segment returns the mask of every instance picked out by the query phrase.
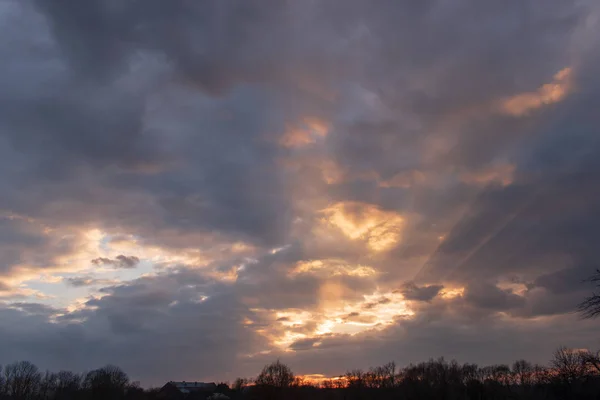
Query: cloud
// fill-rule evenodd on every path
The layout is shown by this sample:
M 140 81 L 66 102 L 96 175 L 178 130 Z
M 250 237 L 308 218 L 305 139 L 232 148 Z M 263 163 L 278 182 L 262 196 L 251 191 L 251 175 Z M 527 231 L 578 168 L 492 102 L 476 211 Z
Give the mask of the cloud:
M 78 370 L 87 365 L 101 365 L 109 360 L 122 366 L 148 383 L 159 384 L 166 374 L 180 375 L 192 379 L 188 366 L 149 374 L 136 367 L 134 363 L 127 361 L 132 355 L 164 337 L 178 336 L 179 340 L 163 350 L 149 354 L 145 362 L 154 362 L 165 359 L 172 351 L 194 352 L 203 348 L 207 350 L 217 344 L 227 342 L 230 346 L 226 353 L 233 357 L 242 348 L 251 347 L 253 332 L 240 332 L 236 334 L 240 307 L 235 298 L 221 290 L 214 294 L 217 288 L 206 282 L 187 288 L 176 283 L 178 276 L 174 275 L 141 279 L 128 285 L 117 286 L 105 291 L 105 297 L 87 300 L 86 307 L 69 314 L 40 305 L 12 304 L 10 309 L 0 309 L 3 319 L 8 324 L 2 328 L 4 341 L 11 349 L 5 356 L 11 358 L 23 356 L 30 357 L 50 343 L 54 343 L 59 348 L 53 348 L 40 357 L 33 357 L 42 367 L 56 364 L 55 355 L 62 354 L 61 367 Z M 227 359 L 218 357 L 215 352 L 215 363 L 205 370 L 193 372 L 208 375 L 216 368 L 223 374 Z M 20 326 L 10 325 L 23 318 L 22 312 L 26 312 L 32 316 Z M 199 302 L 198 293 L 199 289 L 209 296 L 204 300 Z M 86 361 L 76 355 L 87 347 Z M 47 320 L 49 314 L 57 314 L 53 324 Z M 46 331 L 46 337 L 36 334 L 36 328 Z M 203 322 L 199 323 L 196 317 L 201 317 Z M 191 356 L 185 363 L 193 362 Z M 197 316 L 190 320 L 189 315 Z
M 506 310 L 517 307 L 522 306 L 525 302 L 523 298 L 513 293 L 509 290 L 503 290 L 492 284 L 486 283 L 473 283 L 468 285 L 465 291 L 464 296 L 465 301 L 477 307 L 486 309 L 497 310 Z
M 93 265 L 100 266 L 110 266 L 116 268 L 124 268 L 126 269 L 131 268 L 135 268 L 139 264 L 140 260 L 137 256 L 132 256 L 118 255 L 115 259 L 111 259 L 103 257 L 97 258 L 91 261 Z
M 402 217 L 392 212 L 386 212 L 373 205 L 349 202 L 350 203 L 337 203 L 321 211 L 324 216 L 323 220 L 324 224 L 333 226 L 341 231 L 343 235 L 352 240 L 365 240 L 368 247 L 375 251 L 382 251 L 388 249 L 396 244 L 399 240 L 403 219 Z
M 300 147 L 307 146 L 316 142 L 318 139 L 326 136 L 328 132 L 328 127 L 326 123 L 316 118 L 307 118 L 309 117 L 303 119 L 302 124 L 298 127 L 288 127 L 288 129 L 280 139 L 279 142 L 283 147 Z
M 317 346 L 319 342 L 319 338 L 310 338 L 308 339 L 304 339 L 298 340 L 293 343 L 289 346 L 290 349 L 296 351 L 306 350 Z
M 418 286 L 413 283 L 407 283 L 400 291 L 405 299 L 409 300 L 422 301 L 430 301 L 439 294 L 444 287 L 441 285 Z
M 90 276 L 80 276 L 74 277 L 66 278 L 66 282 L 70 285 L 75 287 L 96 286 L 102 285 L 106 286 L 111 285 L 118 283 L 118 281 L 109 279 L 102 279 L 94 278 Z
M 570 90 L 570 78 L 572 74 L 572 68 L 566 67 L 555 74 L 551 83 L 544 84 L 536 92 L 525 93 L 513 96 L 503 101 L 502 107 L 503 111 L 509 114 L 517 116 L 521 116 L 545 105 L 556 103 L 560 101 L 567 95 Z
M 17 302 L 15 303 L 10 303 L 9 307 L 19 310 L 29 315 L 35 315 L 48 316 L 54 314 L 58 312 L 58 310 L 51 307 L 47 305 L 36 303 Z

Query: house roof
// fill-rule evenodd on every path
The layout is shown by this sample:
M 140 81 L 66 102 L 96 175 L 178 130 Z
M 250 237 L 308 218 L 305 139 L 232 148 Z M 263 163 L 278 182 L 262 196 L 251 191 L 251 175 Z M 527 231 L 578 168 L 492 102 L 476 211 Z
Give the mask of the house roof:
M 171 381 L 166 384 L 171 385 L 178 389 L 181 393 L 188 393 L 194 391 L 214 391 L 218 386 L 213 382 L 208 383 L 202 382 Z

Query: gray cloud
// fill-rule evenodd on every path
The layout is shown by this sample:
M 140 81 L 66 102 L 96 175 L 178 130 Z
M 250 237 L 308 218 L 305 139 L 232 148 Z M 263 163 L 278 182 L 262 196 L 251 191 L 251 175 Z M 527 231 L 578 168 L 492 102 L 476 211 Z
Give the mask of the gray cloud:
M 290 345 L 290 349 L 295 351 L 311 349 L 315 344 L 319 342 L 319 339 L 315 338 L 311 338 L 309 339 L 303 339 L 296 341 Z
M 443 288 L 443 285 L 432 285 L 419 287 L 413 283 L 407 283 L 401 290 L 401 292 L 406 299 L 410 300 L 425 301 L 429 301 L 436 297 Z
M 11 359 L 26 357 L 43 367 L 64 368 L 82 370 L 91 365 L 101 365 L 110 361 L 120 365 L 146 384 L 158 385 L 167 377 L 183 376 L 187 381 L 203 376 L 218 378 L 225 375 L 231 359 L 235 359 L 239 352 L 250 351 L 261 342 L 253 332 L 240 327 L 242 316 L 251 314 L 237 299 L 230 289 L 217 283 L 204 280 L 197 275 L 196 284 L 181 285 L 177 280 L 182 278 L 178 273 L 151 278 L 142 278 L 126 285 L 115 286 L 104 289 L 104 298 L 88 301 L 88 308 L 56 318 L 59 323 L 49 323 L 47 317 L 60 311 L 40 304 L 12 303 L 10 308 L 0 308 L 0 314 L 5 322 L 0 329 L 0 333 L 7 350 L 2 356 Z M 203 349 L 206 355 L 215 348 L 214 362 L 205 369 L 190 371 L 189 366 L 196 362 L 192 354 Z M 180 367 L 166 366 L 150 371 L 141 368 L 140 359 L 134 355 L 143 353 L 143 363 L 158 364 L 173 357 L 173 353 L 183 353 L 177 358 L 183 361 Z M 164 342 L 164 348 L 153 353 L 143 350 L 158 342 Z M 41 352 L 43 348 L 52 343 L 59 347 Z M 21 325 L 14 323 L 22 319 Z M 40 335 L 36 333 L 42 331 L 46 334 Z M 187 273 L 185 280 L 192 275 Z
M 89 276 L 79 276 L 75 277 L 70 277 L 65 279 L 68 284 L 72 286 L 77 287 L 95 286 L 102 285 L 106 286 L 118 283 L 118 281 L 107 279 L 100 279 Z
M 118 255 L 115 259 L 111 259 L 103 257 L 98 258 L 91 260 L 92 264 L 99 266 L 111 266 L 116 268 L 120 268 L 127 269 L 134 268 L 138 265 L 140 261 L 138 257 L 132 256 Z
M 480 308 L 496 310 L 506 310 L 524 305 L 524 299 L 508 290 L 503 290 L 492 284 L 486 283 L 470 283 L 465 290 L 465 300 L 469 303 Z
M 54 308 L 47 305 L 37 303 L 17 302 L 15 303 L 11 303 L 8 305 L 12 308 L 17 309 L 26 313 L 30 315 L 39 315 L 47 317 L 53 314 L 57 313 L 58 310 Z
M 20 266 L 26 265 L 41 271 L 53 266 L 55 259 L 70 254 L 77 250 L 80 240 L 75 236 L 66 236 L 60 237 L 44 234 L 43 229 L 38 223 L 14 215 L 0 216 L 0 251 L 2 255 L 0 262 L 0 277 L 9 276 Z

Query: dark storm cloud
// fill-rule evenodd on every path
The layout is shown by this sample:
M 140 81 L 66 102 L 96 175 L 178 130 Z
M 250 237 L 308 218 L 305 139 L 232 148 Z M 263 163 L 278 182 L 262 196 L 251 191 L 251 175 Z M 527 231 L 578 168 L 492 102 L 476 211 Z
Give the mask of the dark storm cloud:
M 360 60 L 367 71 L 380 71 L 376 74 L 341 69 L 355 79 L 363 81 L 368 90 L 346 85 L 347 96 L 339 111 L 356 113 L 355 122 L 337 124 L 332 143 L 336 159 L 350 169 L 371 167 L 388 177 L 419 162 L 406 144 L 421 142 L 419 132 L 404 127 L 388 112 L 378 118 L 378 110 L 366 108 L 362 96 L 377 93 L 385 109 L 392 109 L 413 98 L 412 92 L 400 91 L 401 100 L 384 90 L 392 84 L 371 77 L 396 81 L 402 78 L 388 68 L 398 63 L 400 55 L 415 61 L 401 70 L 409 75 L 420 73 L 420 66 L 442 65 L 451 59 L 460 60 L 439 78 L 438 93 L 428 94 L 427 99 L 444 104 L 460 95 L 470 102 L 480 102 L 474 95 L 509 94 L 539 86 L 527 78 L 540 76 L 536 55 L 546 51 L 547 79 L 558 69 L 569 36 L 567 32 L 578 22 L 576 10 L 558 5 L 550 11 L 543 11 L 535 1 L 528 7 L 512 1 L 500 15 L 490 6 L 446 8 L 435 3 L 410 9 L 381 2 L 387 13 L 374 13 L 359 2 L 351 4 L 342 16 L 333 16 L 333 9 L 323 4 L 303 5 L 224 2 L 195 4 L 183 2 L 120 3 L 94 0 L 87 8 L 58 1 L 36 3 L 49 24 L 46 28 L 56 41 L 46 51 L 58 62 L 67 56 L 67 65 L 41 71 L 53 85 L 48 86 L 49 96 L 34 98 L 18 92 L 21 104 L 9 120 L 13 132 L 22 131 L 13 140 L 13 146 L 36 152 L 44 146 L 43 132 L 54 131 L 50 152 L 61 156 L 49 158 L 42 170 L 63 169 L 58 176 L 76 173 L 71 163 L 101 166 L 109 164 L 136 171 L 144 168 L 159 171 L 182 163 L 196 173 L 188 175 L 180 168 L 148 177 L 94 172 L 86 178 L 116 189 L 111 195 L 122 199 L 134 190 L 146 205 L 122 222 L 113 221 L 112 215 L 132 210 L 116 201 L 106 210 L 99 206 L 107 200 L 93 197 L 86 185 L 71 183 L 68 198 L 91 199 L 70 209 L 82 219 L 92 205 L 100 211 L 92 216 L 109 226 L 118 224 L 134 230 L 174 227 L 181 230 L 216 229 L 277 243 L 287 227 L 288 209 L 273 159 L 277 150 L 256 141 L 259 132 L 277 127 L 277 121 L 268 121 L 278 110 L 261 111 L 274 106 L 274 94 L 257 89 L 247 90 L 234 89 L 234 83 L 276 81 L 285 86 L 294 68 L 328 67 L 333 59 L 337 68 L 345 58 Z M 167 131 L 179 131 L 175 142 L 144 126 L 146 101 L 158 83 L 169 79 L 174 75 L 195 75 L 218 87 L 231 87 L 224 100 L 191 95 L 185 105 L 195 110 L 172 121 Z M 397 48 L 396 18 L 405 20 L 401 31 L 428 38 L 420 43 L 405 41 Z M 457 31 L 455 18 L 466 10 L 474 16 L 471 28 Z M 49 191 L 49 202 L 60 206 L 66 195 Z M 32 212 L 35 204 L 15 200 L 9 205 Z M 487 52 L 481 53 L 480 37 L 494 38 Z M 473 79 L 473 73 L 483 70 L 497 79 Z M 134 60 L 137 51 L 150 60 L 167 60 L 145 63 Z M 94 103 L 80 98 L 90 91 L 97 93 Z M 416 108 L 410 120 L 430 117 Z M 123 91 L 119 79 L 132 82 L 132 90 Z M 304 29 L 309 17 L 317 16 L 309 33 Z M 344 41 L 345 34 L 354 33 L 360 42 Z M 222 112 L 234 114 L 233 121 L 221 121 Z M 381 134 L 365 135 L 372 127 L 381 126 Z M 15 67 L 10 80 L 24 80 Z M 134 68 L 142 68 L 141 78 L 133 78 Z M 339 54 L 330 54 L 330 50 L 343 43 Z M 398 157 L 398 148 L 406 148 L 406 157 Z M 100 85 L 91 78 L 106 75 Z M 296 100 L 298 107 L 306 106 L 301 96 Z M 480 35 L 472 35 L 470 30 L 482 29 Z M 211 131 L 222 132 L 216 141 Z M 156 215 L 149 221 L 143 221 L 146 215 Z M 463 85 L 478 85 L 467 91 Z M 545 37 L 553 37 L 551 48 Z M 418 32 L 435 32 L 432 37 Z M 507 137 L 490 132 L 490 137 Z M 480 86 L 493 83 L 493 89 Z M 347 148 L 356 145 L 360 152 Z M 515 69 L 522 75 L 515 79 Z M 184 91 L 173 95 L 190 95 Z
M 553 75 L 563 68 L 572 32 L 584 15 L 582 11 L 555 1 L 555 8 L 546 8 L 545 3 L 511 1 L 503 4 L 501 13 L 492 3 L 479 3 L 476 7 L 466 1 L 447 6 L 435 1 L 414 14 L 405 11 L 404 6 L 387 4 L 388 13 L 375 16 L 365 9 L 360 9 L 372 18 L 363 18 L 370 38 L 378 44 L 376 57 L 369 58 L 363 94 L 376 95 L 379 102 L 357 102 L 359 96 L 347 96 L 346 104 L 353 112 L 340 128 L 336 143 L 338 160 L 351 170 L 363 172 L 370 167 L 388 178 L 402 171 L 422 166 L 421 158 L 425 140 L 442 132 L 449 143 L 433 163 L 456 166 L 479 166 L 487 164 L 501 153 L 515 147 L 517 139 L 528 133 L 527 125 L 511 117 L 490 115 L 493 101 L 502 97 L 533 90 L 552 79 Z M 463 118 L 469 118 L 469 126 L 456 126 Z M 379 39 L 419 37 L 413 41 Z M 462 21 L 462 29 L 455 29 L 457 20 Z
M 425 301 L 429 301 L 436 297 L 443 288 L 443 285 L 433 285 L 423 286 L 419 287 L 413 283 L 408 283 L 400 290 L 403 296 L 408 300 Z
M 111 259 L 103 257 L 97 258 L 91 261 L 93 265 L 100 266 L 111 266 L 116 268 L 127 269 L 134 268 L 138 265 L 140 261 L 138 257 L 132 256 L 118 255 L 115 259 Z
M 196 3 L 178 0 L 167 3 L 160 1 L 118 3 L 109 1 L 94 0 L 86 6 L 70 4 L 60 1 L 37 1 L 37 5 L 48 17 L 54 33 L 68 59 L 78 72 L 89 77 L 105 75 L 122 68 L 134 51 L 141 50 L 162 52 L 174 62 L 184 79 L 211 93 L 218 94 L 238 81 L 266 80 L 274 72 L 278 73 L 279 56 L 287 55 L 286 46 L 293 39 L 286 28 L 286 22 L 289 18 L 285 3 L 274 1 L 263 2 L 253 1 L 241 3 L 232 1 Z
M 203 33 L 194 31 L 197 22 L 184 4 L 170 6 L 162 2 L 144 6 L 147 15 L 120 5 L 99 1 L 82 8 L 60 2 L 40 2 L 40 7 L 48 17 L 51 30 L 26 6 L 13 5 L 14 18 L 26 18 L 40 35 L 56 34 L 38 44 L 40 51 L 34 54 L 15 49 L 6 72 L 0 78 L 8 84 L 2 95 L 2 130 L 6 137 L 6 148 L 28 156 L 14 161 L 24 165 L 8 177 L 9 194 L 2 199 L 2 207 L 21 213 L 54 220 L 57 210 L 66 222 L 96 221 L 110 228 L 117 226 L 130 230 L 162 231 L 173 227 L 181 231 L 221 230 L 242 236 L 248 240 L 277 242 L 286 226 L 284 196 L 274 159 L 278 149 L 259 136 L 266 131 L 276 132 L 284 128 L 280 119 L 272 118 L 275 95 L 263 88 L 239 88 L 218 99 L 198 93 L 191 84 L 179 80 L 180 89 L 161 89 L 176 81 L 181 69 L 154 51 L 176 51 L 173 57 L 186 58 L 197 50 L 191 47 Z M 169 45 L 181 42 L 176 37 L 164 45 L 159 42 L 167 36 L 145 37 L 165 21 L 166 13 L 187 20 L 178 26 L 190 30 L 188 44 L 178 50 Z M 6 36 L 15 36 L 25 44 L 35 39 L 34 35 L 19 31 L 13 23 L 5 26 Z M 210 68 L 229 77 L 225 67 L 229 60 L 200 56 L 216 66 Z M 137 25 L 148 30 L 137 39 L 127 37 L 125 30 Z M 166 105 L 160 113 L 148 114 L 153 102 Z M 247 13 L 226 7 L 223 18 Z M 187 66 L 204 79 L 208 77 L 192 66 Z M 110 74 L 99 81 L 94 78 L 110 70 Z M 44 201 L 41 205 L 35 200 L 44 191 Z M 127 198 L 141 203 L 136 209 Z M 128 17 L 147 19 L 138 23 Z M 258 22 L 250 17 L 248 27 Z M 212 7 L 212 12 L 220 12 L 221 7 Z M 122 60 L 122 68 L 112 68 Z M 196 16 L 206 15 L 203 8 Z M 115 53 L 102 53 L 109 48 Z
M 522 306 L 525 302 L 523 298 L 513 293 L 509 290 L 503 290 L 492 284 L 486 283 L 472 283 L 467 286 L 464 293 L 465 301 L 479 308 L 495 310 L 506 310 Z
M 568 268 L 555 272 L 539 276 L 531 285 L 532 288 L 540 287 L 546 289 L 555 294 L 560 294 L 571 291 L 574 289 L 581 289 L 583 281 L 592 273 L 591 265 L 587 265 L 585 270 L 574 268 Z

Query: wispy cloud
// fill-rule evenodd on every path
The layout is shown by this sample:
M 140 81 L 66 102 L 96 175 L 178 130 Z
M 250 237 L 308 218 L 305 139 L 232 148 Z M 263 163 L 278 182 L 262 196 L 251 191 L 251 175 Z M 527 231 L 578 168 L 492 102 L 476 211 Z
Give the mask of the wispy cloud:
M 91 263 L 98 266 L 107 266 L 117 268 L 135 268 L 139 264 L 140 260 L 137 256 L 132 256 L 118 255 L 116 258 L 112 259 L 104 257 L 100 257 L 92 260 Z

